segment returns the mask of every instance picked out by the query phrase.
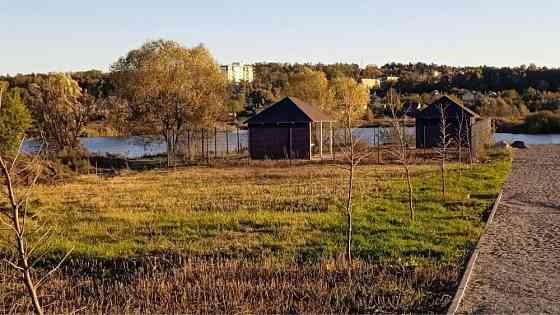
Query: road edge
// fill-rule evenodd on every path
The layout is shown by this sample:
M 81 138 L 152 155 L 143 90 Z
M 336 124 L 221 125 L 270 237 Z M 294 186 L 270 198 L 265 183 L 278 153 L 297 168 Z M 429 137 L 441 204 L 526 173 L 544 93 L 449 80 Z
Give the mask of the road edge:
M 460 305 L 466 290 L 467 286 L 472 274 L 477 259 L 479 254 L 480 242 L 488 227 L 492 222 L 498 207 L 503 195 L 503 190 L 500 190 L 490 213 L 484 229 L 479 238 L 476 246 L 468 262 L 462 278 L 452 301 L 450 305 L 446 314 L 449 315 L 454 315 L 457 311 Z

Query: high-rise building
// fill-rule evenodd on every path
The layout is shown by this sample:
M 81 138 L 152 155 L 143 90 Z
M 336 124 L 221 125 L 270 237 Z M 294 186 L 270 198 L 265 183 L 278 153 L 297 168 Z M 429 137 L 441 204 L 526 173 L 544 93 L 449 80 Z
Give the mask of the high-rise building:
M 253 65 L 245 65 L 237 62 L 229 65 L 222 65 L 221 67 L 222 71 L 227 78 L 229 82 L 239 83 L 242 82 L 252 82 L 254 78 L 253 69 Z

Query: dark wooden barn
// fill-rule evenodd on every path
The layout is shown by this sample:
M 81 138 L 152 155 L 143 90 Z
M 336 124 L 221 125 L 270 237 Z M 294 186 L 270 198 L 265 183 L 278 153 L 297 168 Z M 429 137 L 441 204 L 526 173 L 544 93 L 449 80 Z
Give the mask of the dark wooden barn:
M 249 129 L 249 151 L 252 159 L 311 159 L 313 152 L 313 147 L 318 144 L 317 148 L 321 159 L 323 155 L 323 127 L 324 123 L 328 123 L 330 136 L 329 137 L 329 143 L 330 153 L 332 154 L 332 119 L 317 108 L 299 99 L 292 97 L 287 97 L 273 104 L 256 115 L 246 121 Z M 318 130 L 320 135 L 313 137 L 312 129 Z
M 473 148 L 477 145 L 483 146 L 491 142 L 491 121 L 488 119 L 484 119 L 458 101 L 451 97 L 447 96 L 442 96 L 424 109 L 420 111 L 416 114 L 416 148 L 428 148 L 440 146 L 442 142 L 442 114 L 444 114 L 446 127 L 445 130 L 447 139 L 457 144 L 461 138 L 461 145 Z

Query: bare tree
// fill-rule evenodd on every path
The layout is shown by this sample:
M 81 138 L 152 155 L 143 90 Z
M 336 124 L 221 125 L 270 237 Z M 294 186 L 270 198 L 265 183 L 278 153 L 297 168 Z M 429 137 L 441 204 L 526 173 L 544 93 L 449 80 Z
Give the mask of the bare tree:
M 52 274 L 59 269 L 71 252 L 71 249 L 57 265 L 38 280 L 35 279 L 33 273 L 33 267 L 37 261 L 34 257 L 38 252 L 43 243 L 49 236 L 50 230 L 41 225 L 36 224 L 31 231 L 27 231 L 30 229 L 29 224 L 28 211 L 30 198 L 34 188 L 42 172 L 39 154 L 32 157 L 30 161 L 26 162 L 26 166 L 21 167 L 22 162 L 20 161 L 22 144 L 20 147 L 14 159 L 8 160 L 0 156 L 0 175 L 2 179 L 2 184 L 1 184 L 3 196 L 7 200 L 7 204 L 0 203 L 0 223 L 11 233 L 13 241 L 9 246 L 15 251 L 15 258 L 11 260 L 6 258 L 4 261 L 21 275 L 22 281 L 26 288 L 27 294 L 31 300 L 35 313 L 39 314 L 43 314 L 43 308 L 40 302 L 38 294 L 38 289 L 47 279 Z M 16 190 L 17 181 L 19 174 L 26 174 L 31 179 L 27 181 L 27 185 Z M 35 242 L 30 241 L 30 234 L 39 234 L 39 239 Z
M 387 101 L 391 114 L 391 124 L 392 132 L 398 143 L 398 148 L 395 153 L 397 159 L 402 166 L 407 183 L 410 216 L 411 220 L 414 220 L 415 213 L 414 198 L 414 193 L 412 176 L 410 170 L 410 161 L 408 151 L 408 140 L 404 128 L 404 121 L 402 126 L 399 119 L 397 116 L 397 111 L 401 106 L 400 98 L 394 89 L 389 89 L 387 97 Z
M 448 131 L 449 127 L 449 123 L 447 115 L 447 106 L 443 105 L 439 105 L 440 119 L 440 142 L 437 150 L 440 162 L 442 196 L 442 200 L 446 200 L 446 174 L 445 165 L 447 158 L 448 149 L 453 139 L 449 136 Z
M 456 118 L 458 122 L 458 127 L 455 142 L 457 146 L 458 152 L 459 174 L 460 179 L 462 176 L 463 158 L 462 160 L 463 154 L 463 147 L 465 143 L 469 141 L 468 138 L 470 138 L 469 129 L 469 124 L 465 121 L 466 117 L 465 118 L 464 110 L 462 110 L 458 113 Z

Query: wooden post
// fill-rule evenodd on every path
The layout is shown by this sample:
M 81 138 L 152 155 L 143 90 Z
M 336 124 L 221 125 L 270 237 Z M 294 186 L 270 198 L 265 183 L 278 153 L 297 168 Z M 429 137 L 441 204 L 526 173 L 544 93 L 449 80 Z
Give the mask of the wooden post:
M 215 126 L 214 131 L 214 157 L 216 160 L 217 156 L 217 129 Z
M 200 149 L 201 159 L 204 160 L 204 128 L 201 128 L 200 131 Z
M 190 131 L 191 130 L 187 129 L 187 157 L 190 161 Z
M 330 131 L 329 148 L 332 160 L 336 159 L 335 158 L 334 156 L 333 145 L 333 140 L 334 134 L 332 125 L 332 121 L 330 121 L 329 124 Z
M 320 142 L 319 147 L 320 155 L 320 159 L 323 160 L 323 124 L 321 120 L 320 125 Z
M 379 126 L 377 129 L 377 134 L 378 134 L 377 138 L 378 138 L 377 144 L 378 158 L 378 164 L 382 164 L 381 163 L 381 130 Z
M 207 138 L 205 139 L 206 147 L 206 159 L 208 162 L 210 157 L 209 150 L 209 139 Z
M 240 141 L 239 128 L 238 126 L 236 131 L 237 135 L 237 153 L 240 153 L 241 152 Z
M 226 150 L 226 154 L 229 154 L 229 133 L 227 129 L 225 131 Z

